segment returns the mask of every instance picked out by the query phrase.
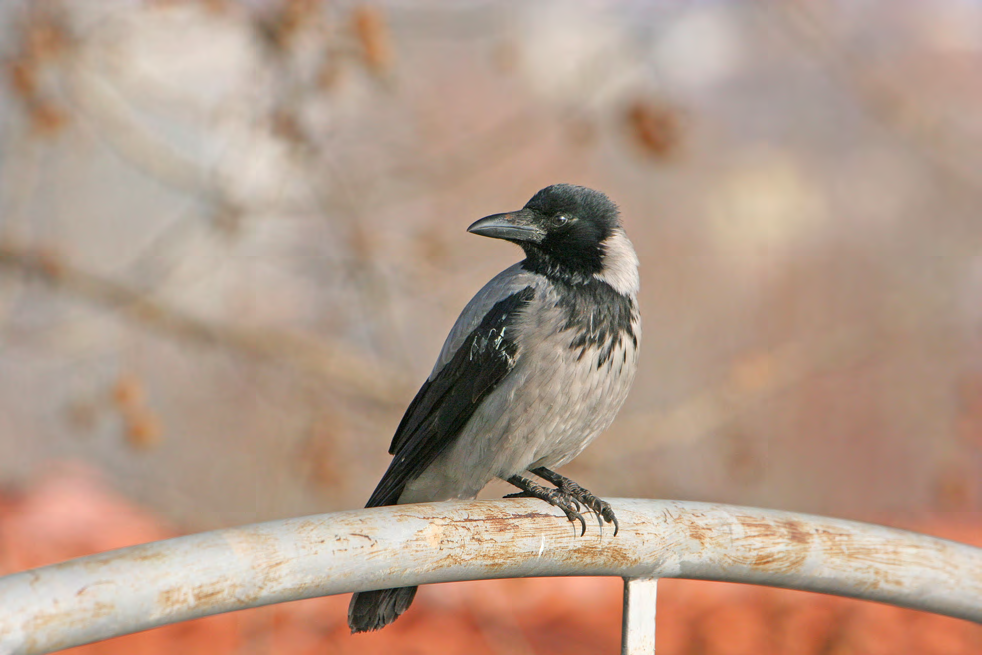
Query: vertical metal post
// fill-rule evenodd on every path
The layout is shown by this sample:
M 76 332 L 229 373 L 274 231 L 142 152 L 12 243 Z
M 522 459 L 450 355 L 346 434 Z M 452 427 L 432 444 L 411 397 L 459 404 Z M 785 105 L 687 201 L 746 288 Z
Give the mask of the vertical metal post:
M 655 649 L 657 582 L 657 578 L 624 578 L 624 594 L 622 628 L 622 655 L 654 655 Z

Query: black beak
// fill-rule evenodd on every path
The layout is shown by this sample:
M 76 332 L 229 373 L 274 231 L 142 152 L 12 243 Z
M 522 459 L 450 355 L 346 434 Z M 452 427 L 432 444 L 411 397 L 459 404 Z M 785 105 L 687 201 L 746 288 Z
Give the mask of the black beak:
M 506 240 L 518 243 L 526 242 L 539 243 L 545 238 L 546 234 L 533 211 L 525 209 L 514 212 L 504 213 L 488 216 L 477 221 L 468 227 L 467 231 L 478 235 Z

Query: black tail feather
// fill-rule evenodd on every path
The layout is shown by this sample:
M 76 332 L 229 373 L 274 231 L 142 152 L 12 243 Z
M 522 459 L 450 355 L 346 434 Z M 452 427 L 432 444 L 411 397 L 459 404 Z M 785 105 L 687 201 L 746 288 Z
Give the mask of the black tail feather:
M 403 587 L 354 593 L 349 606 L 348 623 L 352 633 L 357 633 L 378 630 L 396 620 L 411 605 L 418 587 Z

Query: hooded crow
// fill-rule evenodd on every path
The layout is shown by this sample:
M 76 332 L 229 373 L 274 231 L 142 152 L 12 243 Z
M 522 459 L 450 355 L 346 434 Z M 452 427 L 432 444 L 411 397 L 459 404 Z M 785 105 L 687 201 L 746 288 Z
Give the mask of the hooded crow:
M 431 373 L 407 409 L 388 450 L 395 457 L 367 503 L 367 507 L 475 497 L 490 480 L 499 477 L 522 490 L 510 496 L 537 497 L 557 507 L 585 533 L 586 523 L 580 511 L 584 506 L 618 530 L 618 524 L 610 505 L 553 470 L 572 460 L 611 423 L 626 398 L 637 368 L 641 327 L 636 297 L 639 289 L 638 258 L 619 221 L 618 207 L 603 193 L 580 186 L 557 184 L 538 191 L 520 211 L 491 215 L 470 225 L 468 232 L 513 242 L 523 249 L 526 259 L 502 271 L 482 288 L 466 306 L 450 332 Z M 354 593 L 347 620 L 353 633 L 380 629 L 400 616 L 412 603 L 416 586 Z M 529 472 L 554 486 L 544 487 L 527 477 Z

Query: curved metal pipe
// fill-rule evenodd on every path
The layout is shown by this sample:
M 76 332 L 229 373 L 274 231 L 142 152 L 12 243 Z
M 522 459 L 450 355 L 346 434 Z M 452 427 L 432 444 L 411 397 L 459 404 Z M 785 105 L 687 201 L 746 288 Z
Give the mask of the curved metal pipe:
M 420 504 L 352 511 L 283 520 L 181 537 L 89 556 L 0 578 L 0 654 L 39 654 L 203 616 L 281 602 L 368 589 L 476 579 L 576 575 L 719 580 L 791 588 L 867 599 L 982 622 L 982 549 L 886 527 L 795 513 L 705 503 L 628 499 L 611 501 L 622 526 L 618 535 L 591 524 L 583 538 L 560 512 L 533 498 Z

